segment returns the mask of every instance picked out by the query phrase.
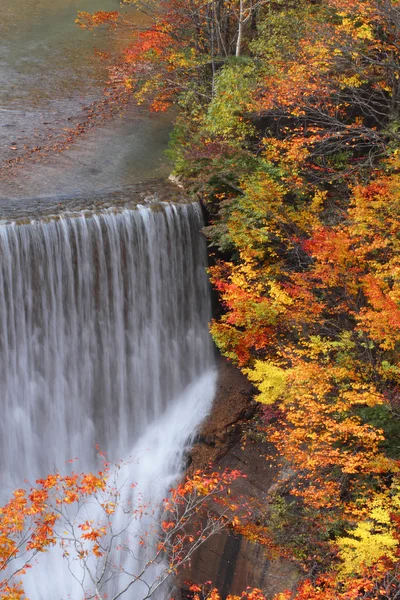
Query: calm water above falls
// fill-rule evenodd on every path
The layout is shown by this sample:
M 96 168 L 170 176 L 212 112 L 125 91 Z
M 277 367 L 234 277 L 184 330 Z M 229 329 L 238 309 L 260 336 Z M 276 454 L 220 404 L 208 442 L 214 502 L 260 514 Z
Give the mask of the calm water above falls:
M 118 0 L 2 0 L 2 14 L 0 22 L 0 163 L 17 155 L 26 143 L 31 147 L 44 144 L 48 134 L 55 136 L 73 123 L 69 119 L 80 115 L 83 107 L 101 96 L 106 76 L 105 68 L 94 54 L 95 49 L 117 51 L 125 41 L 104 31 L 91 32 L 83 31 L 74 24 L 78 11 L 119 10 Z M 150 177 L 166 175 L 168 171 L 163 154 L 167 143 L 170 126 L 168 117 L 149 114 L 132 106 L 127 112 L 101 127 L 93 129 L 59 156 L 50 156 L 39 164 L 27 165 L 20 170 L 17 179 L 0 181 L 0 198 L 54 195 L 123 187 Z M 128 10 L 128 14 L 135 22 L 141 18 L 138 14 Z

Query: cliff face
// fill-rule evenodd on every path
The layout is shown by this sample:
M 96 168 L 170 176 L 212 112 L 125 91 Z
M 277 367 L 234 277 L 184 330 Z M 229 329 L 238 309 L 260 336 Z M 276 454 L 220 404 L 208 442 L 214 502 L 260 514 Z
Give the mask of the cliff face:
M 189 470 L 204 469 L 210 464 L 219 463 L 240 438 L 243 425 L 255 414 L 256 404 L 252 398 L 252 386 L 241 372 L 224 358 L 220 357 L 218 365 L 218 377 L 217 390 L 212 412 L 203 424 L 200 431 L 197 442 L 192 449 L 190 455 L 190 465 Z
M 298 573 L 292 564 L 287 560 L 277 558 L 268 560 L 263 547 L 240 536 L 236 536 L 228 534 L 215 535 L 209 542 L 204 544 L 198 554 L 194 557 L 192 567 L 185 571 L 183 579 L 200 584 L 211 581 L 219 591 L 222 598 L 226 598 L 227 594 L 239 595 L 249 587 L 262 589 L 268 597 L 288 589 L 293 589 L 298 579 Z
M 249 439 L 242 445 L 241 438 L 244 426 L 256 411 L 256 404 L 252 398 L 252 386 L 238 369 L 224 359 L 220 359 L 218 387 L 213 410 L 201 429 L 198 442 L 192 449 L 189 470 L 204 469 L 211 463 L 219 467 L 240 470 L 247 478 L 236 480 L 232 486 L 232 493 L 259 505 L 261 511 L 268 512 L 268 497 L 282 475 L 275 467 L 271 467 L 265 456 L 271 449 L 265 444 Z M 262 589 L 271 597 L 276 593 L 294 587 L 298 578 L 298 573 L 294 565 L 289 560 L 269 556 L 264 546 L 228 531 L 215 535 L 206 542 L 193 557 L 190 567 L 186 568 L 180 575 L 181 586 L 185 590 L 185 581 L 200 584 L 210 581 L 218 588 L 223 598 L 230 594 L 241 594 L 248 586 Z

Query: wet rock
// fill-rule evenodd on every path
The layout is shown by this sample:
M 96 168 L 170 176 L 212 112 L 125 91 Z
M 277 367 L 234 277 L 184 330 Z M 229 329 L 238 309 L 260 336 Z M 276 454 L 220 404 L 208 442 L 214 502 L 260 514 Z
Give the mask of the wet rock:
M 200 431 L 198 440 L 191 452 L 189 472 L 199 469 L 205 469 L 210 463 L 220 468 L 239 469 L 246 477 L 239 478 L 231 486 L 232 496 L 241 497 L 243 501 L 250 502 L 262 521 L 267 517 L 271 492 L 280 485 L 285 478 L 284 474 L 266 458 L 274 453 L 273 447 L 269 444 L 249 436 L 244 444 L 242 440 L 243 431 L 248 427 L 248 422 L 255 414 L 258 405 L 253 399 L 253 388 L 241 372 L 221 357 L 219 365 L 219 377 L 216 397 L 213 409 Z M 248 587 L 261 588 L 268 597 L 287 589 L 294 589 L 299 578 L 299 574 L 294 564 L 289 560 L 274 556 L 266 547 L 235 534 L 228 529 L 207 540 L 192 557 L 191 564 L 180 573 L 178 582 L 182 591 L 181 598 L 188 598 L 186 581 L 201 585 L 210 581 L 219 591 L 223 599 L 229 594 L 239 595 Z
M 256 404 L 252 398 L 252 386 L 242 373 L 233 365 L 221 357 L 218 366 L 219 373 L 216 396 L 212 412 L 203 424 L 196 443 L 190 453 L 191 465 L 196 469 L 204 469 L 210 464 L 221 460 L 238 439 L 241 434 L 243 424 L 254 415 Z

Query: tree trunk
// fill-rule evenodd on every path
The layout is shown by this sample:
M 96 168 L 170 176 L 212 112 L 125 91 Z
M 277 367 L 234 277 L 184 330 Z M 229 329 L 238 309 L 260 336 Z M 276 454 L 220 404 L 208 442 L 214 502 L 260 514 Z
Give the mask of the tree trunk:
M 241 45 L 243 33 L 243 26 L 244 14 L 243 16 L 244 9 L 244 5 L 243 7 L 244 0 L 240 0 L 239 18 L 238 29 L 238 34 L 236 46 L 236 54 L 235 52 L 236 57 L 239 57 L 241 52 Z

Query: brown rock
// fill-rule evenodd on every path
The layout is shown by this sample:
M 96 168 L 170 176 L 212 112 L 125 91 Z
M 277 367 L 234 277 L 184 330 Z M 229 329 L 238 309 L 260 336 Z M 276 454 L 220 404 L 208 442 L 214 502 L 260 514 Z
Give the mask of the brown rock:
M 238 469 L 244 474 L 246 478 L 239 478 L 231 485 L 232 495 L 248 501 L 260 511 L 260 518 L 265 519 L 268 512 L 271 489 L 278 487 L 283 474 L 276 466 L 272 466 L 266 457 L 274 451 L 269 444 L 249 437 L 244 445 L 241 440 L 243 429 L 256 412 L 257 404 L 253 399 L 253 390 L 251 385 L 241 372 L 229 362 L 221 358 L 219 366 L 219 375 L 217 392 L 213 410 L 201 429 L 198 441 L 192 449 L 190 470 L 204 469 L 211 464 L 221 468 Z M 295 565 L 286 559 L 272 557 L 262 545 L 226 530 L 207 540 L 193 556 L 191 563 L 179 576 L 179 583 L 184 590 L 186 580 L 200 585 L 210 581 L 219 590 L 223 599 L 229 594 L 240 595 L 248 586 L 260 588 L 270 597 L 281 591 L 294 588 L 299 576 Z
M 216 395 L 212 411 L 200 429 L 198 440 L 190 452 L 191 469 L 205 469 L 209 464 L 213 464 L 220 460 L 228 451 L 240 435 L 242 425 L 255 413 L 256 404 L 252 399 L 252 385 L 239 370 L 225 359 L 221 357 L 218 366 L 219 372 Z

